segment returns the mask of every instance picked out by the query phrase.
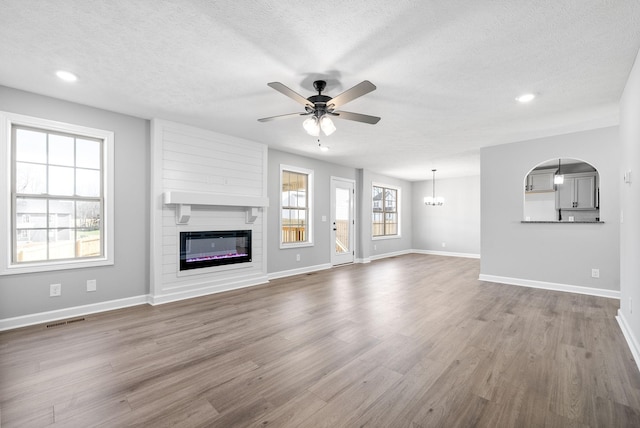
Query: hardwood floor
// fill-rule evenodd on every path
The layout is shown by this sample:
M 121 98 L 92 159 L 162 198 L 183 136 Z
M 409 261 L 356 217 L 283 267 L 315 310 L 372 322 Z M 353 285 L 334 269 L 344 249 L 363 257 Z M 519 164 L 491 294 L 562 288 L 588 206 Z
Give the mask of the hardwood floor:
M 153 307 L 141 306 L 88 316 L 84 320 L 56 327 L 36 326 L 0 333 L 0 404 L 2 427 L 178 426 L 194 427 L 640 427 L 640 375 L 614 317 L 619 304 L 617 300 L 480 282 L 478 260 L 413 254 L 272 281 L 267 285 Z

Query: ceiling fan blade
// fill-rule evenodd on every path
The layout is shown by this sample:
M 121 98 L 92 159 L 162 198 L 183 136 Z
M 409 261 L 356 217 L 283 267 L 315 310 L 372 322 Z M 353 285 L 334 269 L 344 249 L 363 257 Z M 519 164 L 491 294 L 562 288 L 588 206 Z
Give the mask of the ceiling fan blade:
M 362 114 L 343 111 L 334 111 L 331 115 L 339 118 L 349 120 L 361 122 L 369 124 L 374 124 L 379 123 L 380 117 L 371 116 Z
M 346 103 L 364 95 L 371 92 L 376 89 L 376 86 L 369 81 L 365 80 L 328 101 L 327 104 L 328 107 L 333 109 L 337 108 Z
M 307 106 L 314 107 L 313 104 L 304 97 L 283 84 L 279 82 L 271 82 L 267 84 L 267 85 L 285 95 L 289 97 L 295 101 L 303 105 Z
M 291 114 L 287 114 L 269 117 L 263 118 L 258 119 L 259 122 L 266 122 L 274 120 L 288 118 L 292 117 L 305 116 L 306 116 L 312 113 L 289 113 Z

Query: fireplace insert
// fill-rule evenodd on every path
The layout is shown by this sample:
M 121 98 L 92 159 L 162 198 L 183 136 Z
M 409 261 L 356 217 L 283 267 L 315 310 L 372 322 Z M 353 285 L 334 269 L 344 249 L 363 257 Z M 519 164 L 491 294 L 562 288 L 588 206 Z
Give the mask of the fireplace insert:
M 195 269 L 225 265 L 251 262 L 251 230 L 234 230 L 232 231 L 212 231 L 180 232 L 180 270 L 186 270 Z

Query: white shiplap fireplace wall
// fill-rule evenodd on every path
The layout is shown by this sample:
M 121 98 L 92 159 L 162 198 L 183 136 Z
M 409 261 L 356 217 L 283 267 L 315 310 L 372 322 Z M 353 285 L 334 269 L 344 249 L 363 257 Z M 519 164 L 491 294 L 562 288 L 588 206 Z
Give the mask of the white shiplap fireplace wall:
M 205 130 L 162 120 L 154 119 L 151 124 L 151 242 L 150 303 L 157 304 L 214 293 L 268 282 L 266 268 L 266 255 L 267 149 L 265 145 Z M 209 230 L 241 230 L 252 229 L 252 262 L 195 270 L 181 273 L 179 269 L 179 232 L 184 231 Z

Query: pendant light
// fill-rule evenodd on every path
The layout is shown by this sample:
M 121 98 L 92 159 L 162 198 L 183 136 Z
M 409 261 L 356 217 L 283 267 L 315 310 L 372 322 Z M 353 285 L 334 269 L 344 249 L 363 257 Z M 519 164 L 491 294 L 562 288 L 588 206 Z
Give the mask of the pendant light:
M 432 183 L 432 187 L 433 191 L 432 196 L 425 197 L 424 200 L 425 205 L 430 206 L 442 206 L 444 203 L 444 198 L 442 197 L 436 197 L 435 192 L 435 175 L 436 169 L 432 169 L 433 177 Z
M 559 157 L 558 162 L 558 169 L 555 175 L 554 176 L 554 184 L 563 184 L 564 182 L 564 175 L 561 174 L 561 160 Z

